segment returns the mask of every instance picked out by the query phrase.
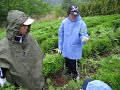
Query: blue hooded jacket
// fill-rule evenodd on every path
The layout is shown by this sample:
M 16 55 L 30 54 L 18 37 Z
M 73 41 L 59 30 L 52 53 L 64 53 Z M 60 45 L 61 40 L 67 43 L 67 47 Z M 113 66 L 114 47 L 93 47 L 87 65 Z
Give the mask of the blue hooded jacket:
M 86 24 L 81 18 L 81 16 L 77 16 L 79 17 L 75 17 L 77 18 L 73 21 L 68 17 L 63 20 L 61 26 L 60 26 L 58 34 L 59 38 L 58 45 L 58 49 L 62 51 L 62 56 L 65 57 L 69 58 L 70 59 L 75 59 L 73 60 L 77 59 L 81 59 L 82 57 L 82 47 L 84 42 L 81 41 L 84 36 L 87 37 L 88 37 Z

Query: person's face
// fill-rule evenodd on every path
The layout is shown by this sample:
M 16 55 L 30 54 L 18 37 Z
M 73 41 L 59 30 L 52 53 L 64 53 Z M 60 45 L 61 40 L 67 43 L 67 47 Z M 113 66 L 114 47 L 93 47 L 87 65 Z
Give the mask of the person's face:
M 28 26 L 26 25 L 22 25 L 20 28 L 19 33 L 23 35 L 27 34 L 28 30 Z
M 73 15 L 70 14 L 69 16 L 72 21 L 74 21 L 75 20 L 77 16 Z

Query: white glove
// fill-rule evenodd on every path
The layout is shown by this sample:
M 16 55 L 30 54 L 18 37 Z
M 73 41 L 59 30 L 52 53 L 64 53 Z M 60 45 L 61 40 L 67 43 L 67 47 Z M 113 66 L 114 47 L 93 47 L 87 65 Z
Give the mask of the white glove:
M 86 42 L 90 39 L 89 38 L 84 36 L 82 39 L 82 42 Z
M 6 78 L 1 78 L 0 76 L 0 85 L 2 88 L 7 81 Z
M 62 52 L 62 51 L 58 49 L 58 53 L 61 54 Z

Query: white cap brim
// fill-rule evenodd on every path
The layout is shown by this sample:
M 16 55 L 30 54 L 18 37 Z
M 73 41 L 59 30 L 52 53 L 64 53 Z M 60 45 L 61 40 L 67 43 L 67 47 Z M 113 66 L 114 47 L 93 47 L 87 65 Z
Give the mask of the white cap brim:
M 34 21 L 34 19 L 29 18 L 22 24 L 27 25 L 29 25 L 33 23 Z

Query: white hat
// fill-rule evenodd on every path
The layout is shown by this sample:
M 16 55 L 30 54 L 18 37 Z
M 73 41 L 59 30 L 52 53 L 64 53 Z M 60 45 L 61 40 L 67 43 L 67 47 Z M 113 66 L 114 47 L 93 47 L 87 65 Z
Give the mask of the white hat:
M 29 18 L 22 24 L 27 25 L 29 25 L 33 23 L 34 21 L 34 19 Z

